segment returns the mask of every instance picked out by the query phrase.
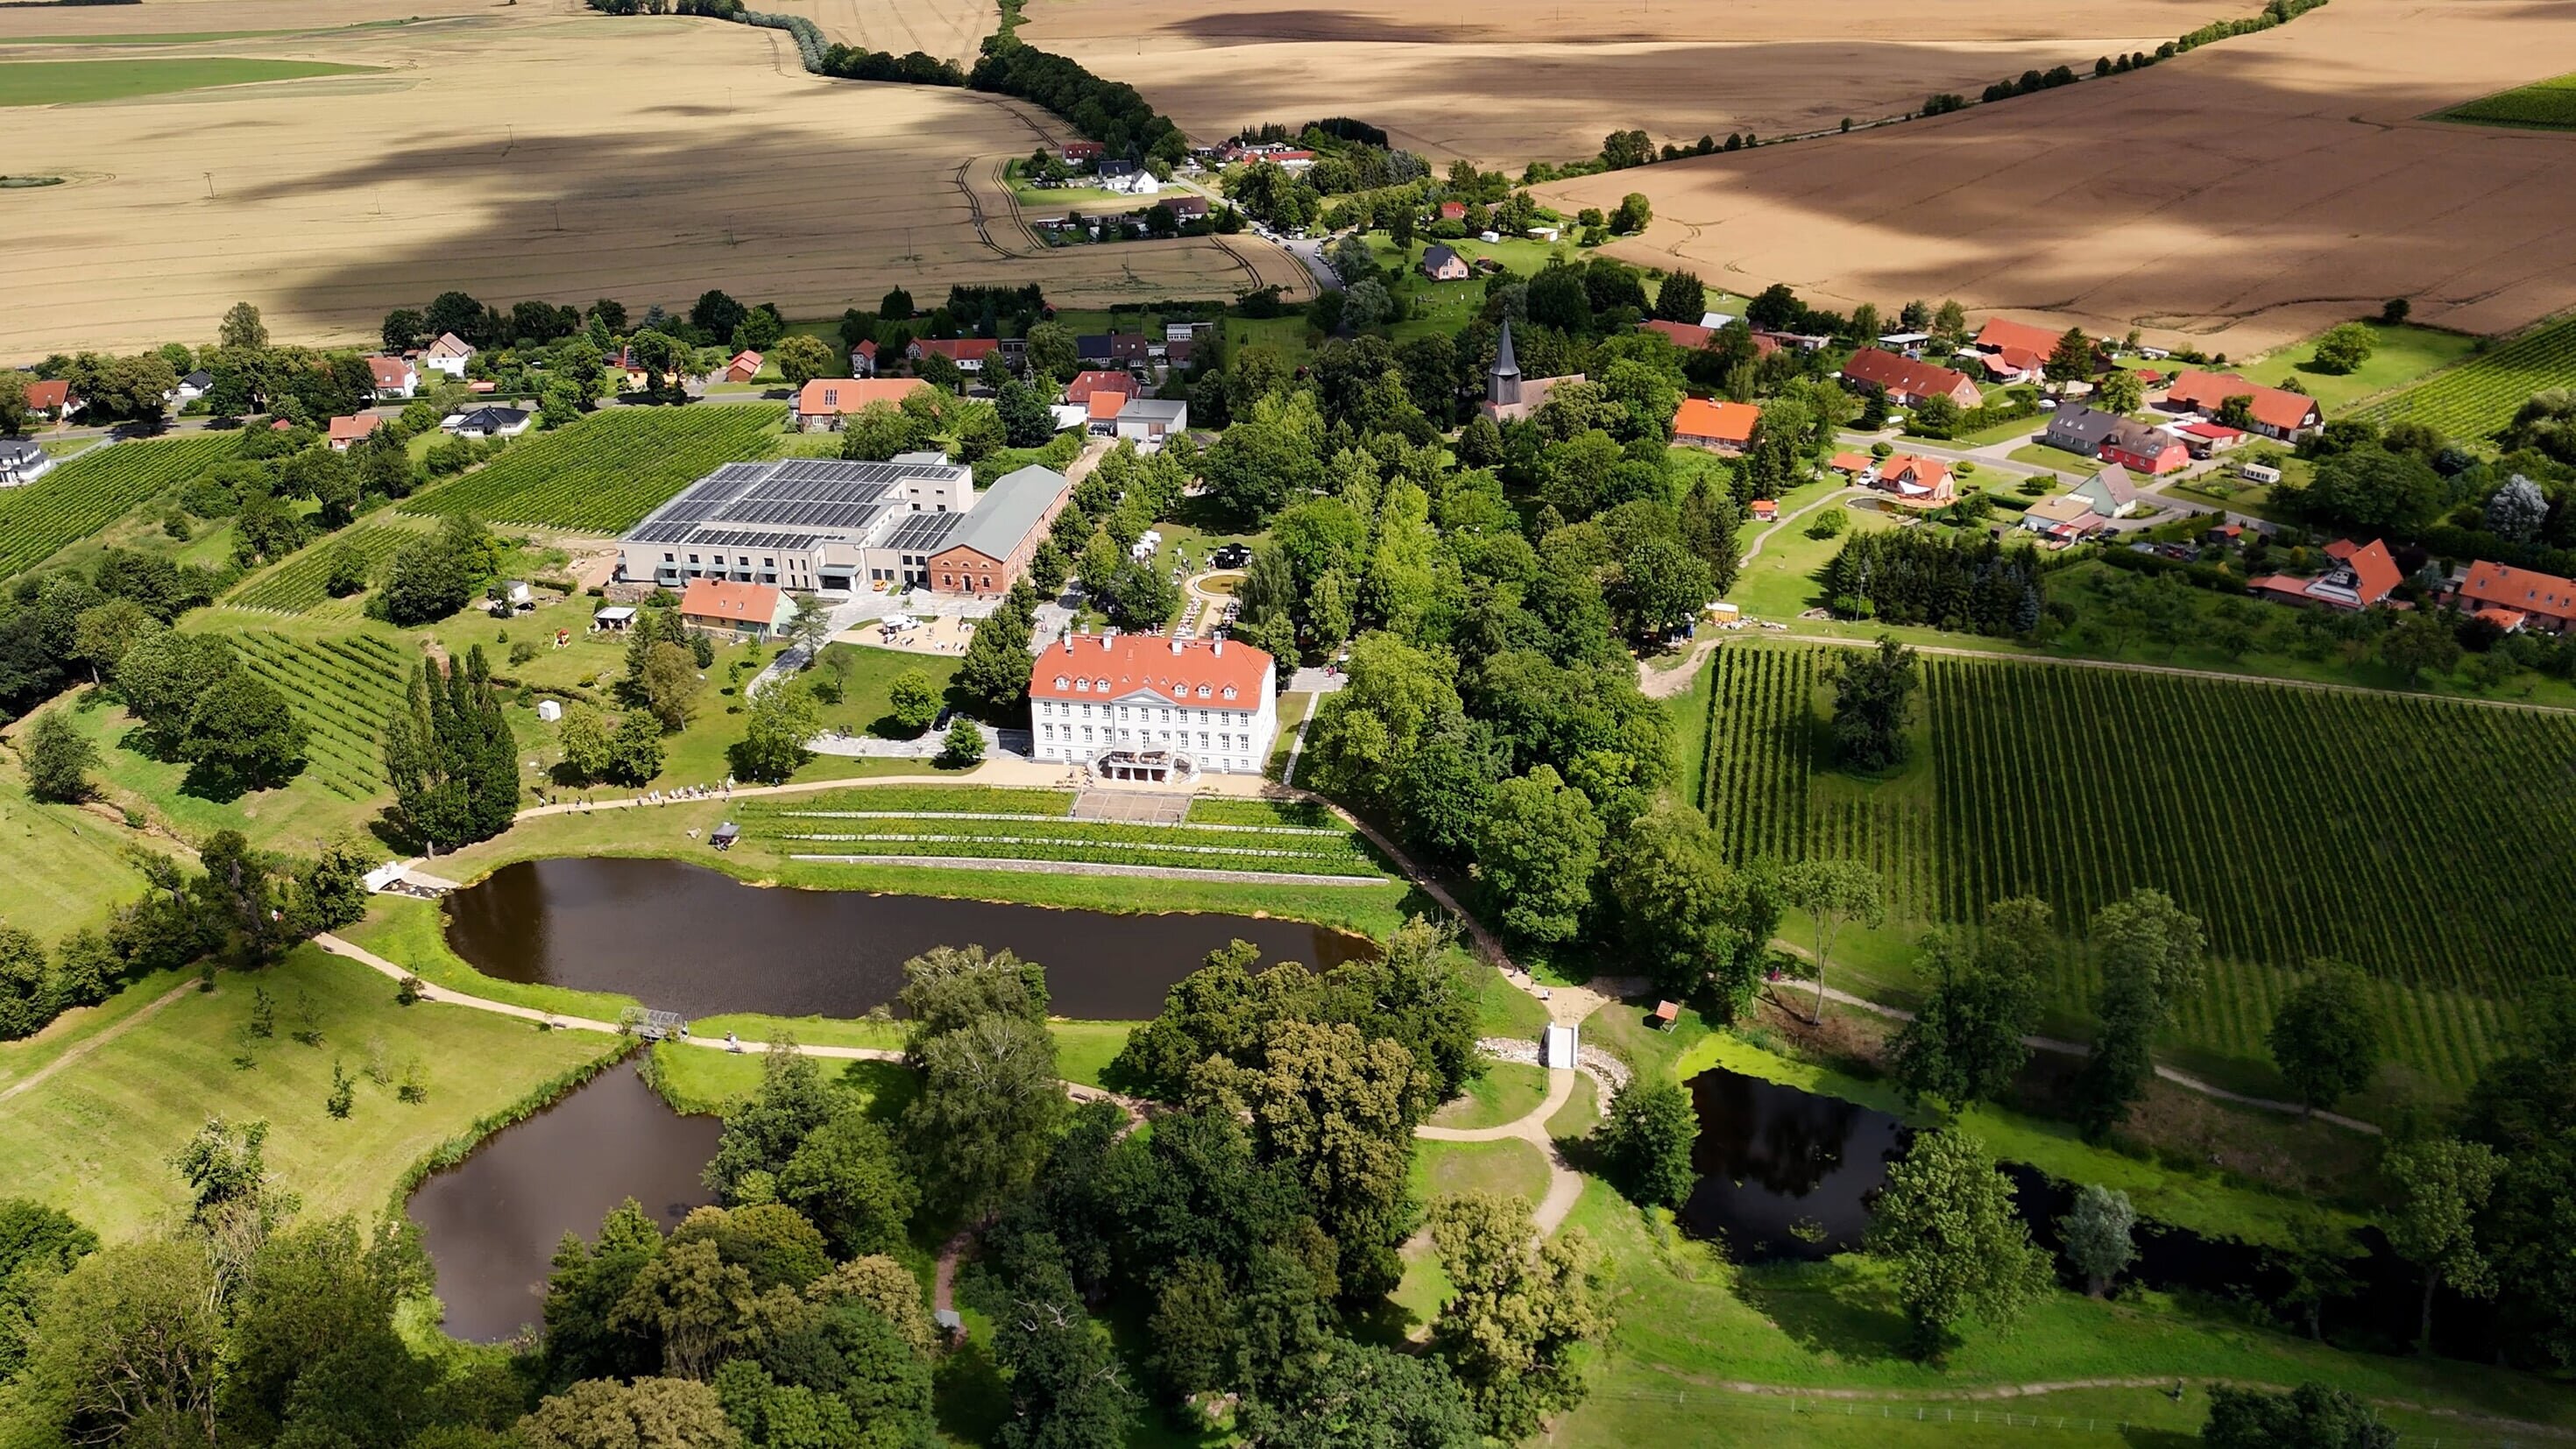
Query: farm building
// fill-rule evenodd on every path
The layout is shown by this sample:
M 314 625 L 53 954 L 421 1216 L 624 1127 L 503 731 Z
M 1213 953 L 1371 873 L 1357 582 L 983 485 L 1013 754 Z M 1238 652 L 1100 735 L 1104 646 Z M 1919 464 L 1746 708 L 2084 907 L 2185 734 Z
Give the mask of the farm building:
M 476 350 L 453 332 L 441 334 L 422 354 L 423 365 L 446 375 L 452 379 L 462 378 Z
M 989 338 L 965 338 L 961 339 L 915 339 L 906 350 L 907 359 L 916 363 L 934 355 L 946 358 L 964 372 L 977 373 L 985 369 L 987 363 L 1000 349 L 1000 340 Z
M 2564 633 L 2576 619 L 2576 581 L 2535 571 L 2482 561 L 2474 562 L 2454 594 L 2455 603 L 2483 614 L 2492 608 L 2523 616 L 2519 623 Z
M 372 396 L 374 400 L 409 399 L 415 395 L 418 385 L 418 372 L 410 360 L 399 356 L 376 355 L 365 358 L 371 374 Z
M 51 470 L 57 463 L 37 442 L 21 439 L 0 439 L 0 486 L 16 486 L 33 482 Z
M 82 410 L 82 402 L 70 394 L 68 381 L 58 379 L 30 381 L 26 386 L 26 405 L 30 416 L 49 419 L 68 419 Z
M 1130 399 L 1125 402 L 1117 414 L 1115 422 L 1116 434 L 1122 441 L 1135 441 L 1149 451 L 1160 446 L 1166 439 L 1186 432 L 1188 427 L 1188 411 L 1186 402 L 1145 399 Z
M 1679 405 L 1673 424 L 1675 444 L 1730 454 L 1742 452 L 1749 442 L 1761 412 L 1751 404 L 1685 397 Z
M 714 470 L 643 520 L 621 540 L 620 578 L 674 588 L 700 577 L 827 592 L 890 591 L 921 587 L 973 595 L 1008 590 L 1070 494 L 1071 483 L 1049 469 L 1022 469 L 977 495 L 970 468 L 921 452 L 882 463 L 811 459 L 729 464 Z
M 1892 403 L 1909 408 L 1932 396 L 1945 396 L 1964 409 L 1977 406 L 1981 398 L 1975 384 L 1963 373 L 1874 348 L 1860 348 L 1844 364 L 1838 376 L 1856 391 L 1874 386 L 1883 389 Z
M 2153 477 L 2182 469 L 2190 462 L 2189 450 L 2181 438 L 2165 430 L 2123 418 L 2116 420 L 2097 455 L 2114 465 Z
M 2249 592 L 2283 602 L 2317 605 L 2349 613 L 2381 604 L 2404 577 L 2382 540 L 2359 545 L 2349 540 L 2339 540 L 2326 547 L 2330 567 L 2311 580 L 2285 575 L 2265 575 L 2249 581 Z
M 2248 430 L 2281 440 L 2294 441 L 2323 426 L 2319 404 L 2305 395 L 2256 384 L 2237 374 L 2192 370 L 2181 373 L 2156 405 L 2168 412 L 2194 412 L 2205 418 L 2218 418 L 2230 397 L 2248 398 Z
M 2032 505 L 2022 516 L 2020 529 L 2060 542 L 2074 542 L 2102 529 L 2107 521 L 2094 510 L 2089 501 L 2072 493 L 2048 497 Z
M 847 416 L 878 402 L 896 405 L 913 393 L 929 389 L 929 382 L 912 378 L 890 379 L 813 379 L 801 387 L 789 421 L 797 431 L 840 430 Z
M 1064 401 L 1070 404 L 1088 404 L 1096 393 L 1106 391 L 1125 397 L 1135 397 L 1142 389 L 1132 375 L 1123 370 L 1093 369 L 1078 372 L 1064 390 Z
M 1472 271 L 1466 260 L 1453 248 L 1445 244 L 1436 243 L 1427 247 L 1419 265 L 1423 275 L 1430 280 L 1440 282 L 1466 280 Z
M 759 375 L 765 360 L 762 354 L 756 351 L 746 349 L 735 353 L 721 373 L 720 380 L 729 383 L 748 383 Z
M 1583 374 L 1552 378 L 1524 379 L 1518 369 L 1509 320 L 1506 316 L 1498 340 L 1496 357 L 1488 372 L 1486 399 L 1479 404 L 1479 412 L 1498 423 L 1527 419 L 1545 401 L 1547 394 L 1560 384 L 1585 381 Z
M 1060 155 L 1067 163 L 1095 163 L 1105 155 L 1105 143 L 1089 140 L 1069 140 L 1062 144 Z
M 1686 351 L 1704 350 L 1712 344 L 1718 329 L 1686 323 L 1657 319 L 1639 322 L 1638 330 L 1660 333 L 1668 338 L 1680 349 Z
M 795 609 L 785 593 L 775 587 L 708 578 L 690 580 L 679 604 L 680 617 L 689 625 L 711 631 L 728 631 L 755 639 L 768 639 L 784 628 Z
M 2043 360 L 2052 353 L 2063 334 L 2045 327 L 2016 321 L 2002 317 L 1991 317 L 1983 323 L 1970 345 L 1978 352 L 1993 355 L 2009 351 L 2033 355 Z
M 1274 659 L 1262 651 L 1221 639 L 1185 640 L 1136 635 L 1067 636 L 1034 660 L 1030 684 L 1034 753 L 1039 761 L 1088 765 L 1096 774 L 1115 779 L 1179 780 L 1201 771 L 1256 772 L 1264 768 L 1277 727 Z

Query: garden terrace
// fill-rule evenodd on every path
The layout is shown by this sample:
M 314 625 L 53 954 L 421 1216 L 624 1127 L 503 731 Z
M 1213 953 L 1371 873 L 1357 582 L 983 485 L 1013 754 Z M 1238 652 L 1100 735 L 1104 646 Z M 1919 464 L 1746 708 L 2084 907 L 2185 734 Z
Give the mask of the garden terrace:
M 515 443 L 484 467 L 416 495 L 403 508 L 414 514 L 471 514 L 483 520 L 612 535 L 625 531 L 692 482 L 724 464 L 772 457 L 779 451 L 784 410 L 776 406 L 699 404 L 672 408 L 619 407 L 602 410 L 561 429 Z
M 1276 825 L 1174 825 L 1058 819 L 996 813 L 917 811 L 815 810 L 792 806 L 758 812 L 747 832 L 785 852 L 845 855 L 889 855 L 1076 862 L 1226 871 L 1249 874 L 1308 874 L 1374 879 L 1383 873 L 1369 848 L 1348 829 Z

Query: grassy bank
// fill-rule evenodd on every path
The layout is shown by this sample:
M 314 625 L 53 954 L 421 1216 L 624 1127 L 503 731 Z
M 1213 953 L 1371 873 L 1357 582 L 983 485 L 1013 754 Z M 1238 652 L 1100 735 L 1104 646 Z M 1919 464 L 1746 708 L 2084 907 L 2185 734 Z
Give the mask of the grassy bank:
M 547 1083 L 618 1050 L 618 1042 L 595 1035 L 540 1032 L 519 1021 L 458 1007 L 395 1004 L 393 984 L 366 968 L 307 946 L 259 974 L 225 973 L 212 993 L 189 992 L 108 1041 L 106 1030 L 168 990 L 168 980 L 146 981 L 72 1024 L 67 1033 L 0 1047 L 0 1074 L 33 1075 L 20 1059 L 60 1058 L 85 1040 L 92 1048 L 9 1101 L 0 1116 L 0 1172 L 18 1193 L 69 1211 L 109 1238 L 131 1236 L 185 1206 L 186 1185 L 167 1162 L 211 1114 L 234 1124 L 268 1122 L 267 1161 L 280 1186 L 300 1196 L 306 1216 L 381 1211 L 410 1168 Z M 260 987 L 274 1002 L 275 1036 L 249 1042 L 245 1067 L 241 1035 Z M 335 1061 L 355 1079 L 356 1105 L 348 1119 L 334 1119 L 325 1111 Z M 426 1101 L 402 1103 L 395 1089 L 415 1059 L 426 1075 Z M 293 1039 L 308 1004 L 321 1044 L 309 1047 Z M 387 1076 L 379 1083 L 368 1068 L 380 1060 Z

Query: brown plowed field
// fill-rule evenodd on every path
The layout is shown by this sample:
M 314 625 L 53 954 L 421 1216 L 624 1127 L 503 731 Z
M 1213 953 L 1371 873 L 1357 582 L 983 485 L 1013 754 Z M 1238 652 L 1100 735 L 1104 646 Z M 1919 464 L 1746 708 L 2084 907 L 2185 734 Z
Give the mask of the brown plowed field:
M 2461 126 L 2417 119 L 2445 106 L 2576 67 L 2576 6 L 2475 0 L 2335 0 L 2286 26 L 2206 47 L 2153 68 L 1922 122 L 1562 183 L 1542 192 L 1560 206 L 1607 205 L 1636 190 L 1653 199 L 1654 225 L 1613 250 L 1637 262 L 1689 267 L 1737 292 L 1786 281 L 1823 306 L 1954 296 L 1975 312 L 2010 309 L 2116 333 L 2131 327 L 2243 356 L 2407 295 L 2417 320 L 2479 333 L 2503 331 L 2576 304 L 2576 136 Z
M 953 282 L 1040 283 L 1062 305 L 1220 296 L 1274 281 L 1310 293 L 1295 261 L 1257 238 L 1177 240 L 1034 253 L 992 169 L 1061 127 L 1034 107 L 953 89 L 832 82 L 803 73 L 785 34 L 704 19 L 603 17 L 530 4 L 431 25 L 224 43 L 183 52 L 306 57 L 386 67 L 379 75 L 194 91 L 127 103 L 10 111 L 12 172 L 67 175 L 71 185 L 0 191 L 10 265 L 0 272 L 0 359 L 208 338 L 233 299 L 255 301 L 280 339 L 360 341 L 374 336 L 383 312 L 457 287 L 503 306 L 524 297 L 682 306 L 710 286 L 781 305 L 792 316 L 834 315 L 897 284 L 933 296 Z
M 1660 144 L 1737 131 L 1787 134 L 1913 110 L 1934 90 L 1976 92 L 1995 79 L 2065 63 L 2087 69 L 2097 55 L 2146 49 L 2208 21 L 2257 9 L 2256 0 L 2010 1 L 1957 10 L 1866 0 L 1824 6 L 1792 0 L 1721 4 L 1671 0 L 1513 0 L 1435 11 L 1393 0 L 1349 0 L 1329 8 L 1240 9 L 1217 0 L 1031 0 L 1021 37 L 1137 87 L 1197 138 L 1212 140 L 1248 123 L 1349 115 L 1386 128 L 1399 144 L 1436 156 L 1462 155 L 1514 169 L 1529 159 L 1589 156 L 1609 130 L 1643 126 Z

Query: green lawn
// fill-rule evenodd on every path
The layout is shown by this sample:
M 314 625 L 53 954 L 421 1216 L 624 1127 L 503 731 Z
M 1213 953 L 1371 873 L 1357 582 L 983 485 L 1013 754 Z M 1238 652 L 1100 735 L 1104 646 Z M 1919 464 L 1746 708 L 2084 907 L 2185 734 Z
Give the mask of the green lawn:
M 803 676 L 811 681 L 846 680 L 842 701 L 821 707 L 824 727 L 891 739 L 914 738 L 918 732 L 903 728 L 892 715 L 891 692 L 896 679 L 916 669 L 927 677 L 937 693 L 944 696 L 961 661 L 957 656 L 913 653 L 870 646 L 836 642 L 826 646 L 825 657 Z M 845 675 L 837 667 L 842 660 L 850 661 Z
M 2353 404 L 2413 383 L 2430 374 L 2469 357 L 2477 340 L 2465 334 L 2411 325 L 2363 321 L 2377 340 L 2372 355 L 2352 372 L 2339 374 L 2317 368 L 2313 362 L 2314 339 L 2283 349 L 2241 370 L 2251 381 L 2276 386 L 2292 380 L 2319 402 L 2330 418 Z
M 2042 443 L 2029 443 L 2014 449 L 2006 455 L 2012 461 L 2051 469 L 2088 475 L 2099 472 L 2103 465 L 2100 461 Z
M 2555 130 L 2576 129 L 2576 74 L 2568 74 L 2510 89 L 2435 113 L 2432 118 L 2498 126 Z
M 445 1143 L 621 1045 L 600 1035 L 537 1032 L 529 1024 L 465 1008 L 395 1004 L 393 983 L 365 967 L 303 947 L 276 966 L 255 974 L 224 973 L 214 993 L 191 992 L 10 1101 L 0 1120 L 0 1169 L 16 1192 L 63 1208 L 109 1237 L 130 1237 L 185 1203 L 185 1185 L 167 1161 L 208 1116 L 269 1124 L 266 1159 L 280 1186 L 299 1195 L 308 1218 L 350 1212 L 366 1219 L 385 1209 L 405 1172 Z M 380 1055 L 396 1080 L 414 1058 L 426 1071 L 427 1101 L 406 1105 L 365 1070 Z M 257 987 L 275 1001 L 276 1036 L 253 1043 L 248 1069 L 235 1061 Z M 357 1078 L 357 1105 L 349 1119 L 332 1119 L 324 1109 L 335 1060 Z M 315 1048 L 289 1039 L 309 1001 L 324 1040 Z M 91 1040 L 124 1015 L 112 1007 L 88 1015 L 77 1027 Z M 62 1052 L 62 1040 L 0 1045 L 0 1065 L 20 1052 Z M 169 988 L 160 979 L 128 989 L 146 1001 Z
M 0 107 L 39 106 L 124 99 L 220 86 L 368 72 L 379 68 L 316 62 L 213 57 L 188 59 L 91 61 L 0 61 Z
M 1533 1064 L 1488 1062 L 1463 1095 L 1441 1107 L 1429 1120 L 1434 1125 L 1447 1128 L 1474 1129 L 1510 1124 L 1532 1113 L 1545 1099 L 1549 1087 L 1546 1070 Z
M 1535 1204 L 1548 1188 L 1548 1167 L 1545 1157 L 1535 1145 L 1518 1138 L 1468 1143 L 1424 1141 L 1417 1144 L 1410 1176 L 1417 1199 L 1427 1202 L 1438 1197 L 1478 1193 L 1521 1196 Z
M 0 922 L 35 934 L 49 945 L 73 930 L 102 926 L 115 908 L 141 892 L 142 878 L 124 854 L 131 847 L 165 851 L 168 845 L 77 806 L 40 803 L 29 796 L 12 756 L 10 767 L 0 773 Z
M 1772 532 L 1760 555 L 1745 563 L 1728 597 L 1748 615 L 1771 620 L 1791 621 L 1804 610 L 1824 604 L 1814 575 L 1841 549 L 1845 535 L 1813 539 L 1807 532 L 1819 514 L 1809 514 Z M 1898 526 L 1897 516 L 1877 509 L 1845 505 L 1849 522 L 1846 532 L 1884 530 Z M 1782 502 L 1781 515 L 1787 516 L 1811 497 L 1803 490 Z

